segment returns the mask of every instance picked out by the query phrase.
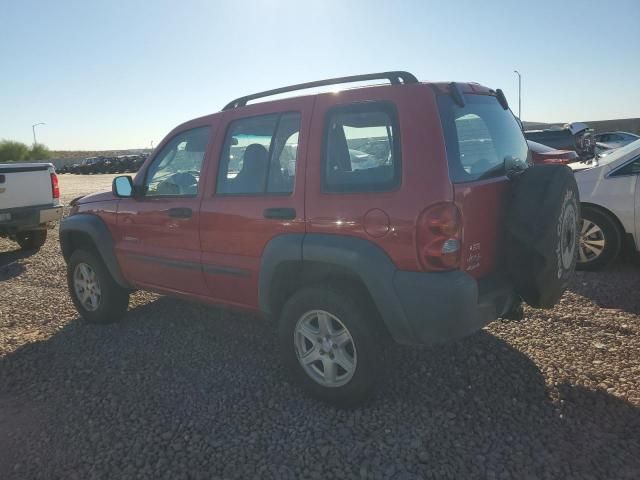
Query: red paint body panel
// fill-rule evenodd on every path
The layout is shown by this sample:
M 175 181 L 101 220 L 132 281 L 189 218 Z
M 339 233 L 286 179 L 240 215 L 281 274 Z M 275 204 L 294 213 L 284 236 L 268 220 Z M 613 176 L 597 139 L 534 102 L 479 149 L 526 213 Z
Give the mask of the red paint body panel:
M 434 203 L 453 200 L 453 192 L 449 178 L 443 136 L 433 90 L 426 85 L 418 84 L 396 89 L 384 87 L 376 87 L 349 90 L 333 94 L 319 95 L 316 102 L 309 146 L 306 188 L 307 198 L 306 204 L 308 232 L 348 235 L 368 239 L 382 248 L 399 269 L 417 271 L 421 269 L 417 256 L 415 227 L 417 218 L 423 209 Z M 357 193 L 324 193 L 321 188 L 322 145 L 326 113 L 334 106 L 367 101 L 389 101 L 395 104 L 400 125 L 400 138 L 402 149 L 402 176 L 401 185 L 396 191 Z M 369 236 L 364 227 L 364 216 L 372 209 L 379 209 L 386 213 L 391 221 L 388 233 L 382 236 Z
M 528 140 L 527 141 L 532 158 L 534 164 L 566 164 L 578 161 L 580 160 L 580 156 L 574 151 L 570 150 L 558 150 L 536 142 Z
M 577 153 L 573 151 L 560 150 L 556 150 L 552 152 L 539 153 L 532 151 L 532 159 L 535 164 L 567 164 L 578 161 L 579 157 Z
M 305 233 L 305 208 L 304 191 L 305 163 L 314 97 L 303 97 L 262 103 L 231 110 L 224 113 L 222 123 L 215 147 L 216 154 L 209 160 L 212 167 L 208 176 L 201 208 L 201 234 L 202 262 L 205 269 L 204 275 L 209 295 L 217 301 L 228 302 L 248 308 L 258 309 L 258 278 L 262 253 L 267 243 L 274 237 L 283 233 Z M 231 121 L 242 118 L 284 112 L 300 112 L 301 120 L 296 167 L 296 178 L 292 195 L 215 195 L 218 164 L 224 142 L 224 135 Z M 296 212 L 296 218 L 292 220 L 264 219 L 264 211 L 268 208 L 293 208 Z M 247 273 L 236 275 L 219 274 L 207 272 L 207 266 L 235 268 Z
M 162 260 L 190 262 L 196 265 L 200 264 L 199 198 L 154 198 L 141 200 L 131 199 L 121 199 L 118 211 L 118 235 L 114 237 L 117 257 L 124 275 L 134 285 L 149 284 L 184 292 L 202 295 L 206 294 L 202 273 L 197 269 L 174 268 Z M 168 217 L 168 208 L 192 208 L 193 216 L 189 219 Z
M 456 204 L 462 214 L 463 227 L 462 262 L 461 268 L 476 278 L 480 278 L 491 273 L 499 267 L 500 253 L 503 247 L 504 221 L 510 182 L 505 176 L 491 179 L 454 185 Z
M 149 285 L 195 295 L 208 295 L 201 267 L 200 224 L 200 204 L 204 195 L 204 187 L 200 186 L 196 197 L 177 197 L 127 198 L 119 200 L 117 228 L 117 233 L 114 237 L 116 255 L 124 276 L 134 285 Z M 211 168 L 211 155 L 221 115 L 213 115 L 188 122 L 175 129 L 161 142 L 136 175 L 135 184 L 142 185 L 147 167 L 167 143 L 179 132 L 201 126 L 211 126 L 212 134 L 202 164 L 201 177 L 206 178 Z M 188 208 L 192 210 L 192 218 L 172 218 L 167 213 L 172 208 Z M 191 265 L 192 268 L 177 268 L 171 264 L 173 260 Z
M 95 201 L 91 203 L 83 203 L 73 206 L 71 214 L 91 214 L 100 217 L 108 228 L 112 236 L 117 235 L 117 212 L 118 202 L 110 192 L 102 192 L 104 193 L 97 194 L 96 197 L 102 199 L 99 201 Z

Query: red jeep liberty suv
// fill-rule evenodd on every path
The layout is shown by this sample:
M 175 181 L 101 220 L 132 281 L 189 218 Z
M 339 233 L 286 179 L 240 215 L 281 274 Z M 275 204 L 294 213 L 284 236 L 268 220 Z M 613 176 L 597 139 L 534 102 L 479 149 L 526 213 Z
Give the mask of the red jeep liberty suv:
M 238 98 L 220 112 L 184 123 L 170 132 L 134 177 L 115 177 L 112 192 L 89 195 L 73 201 L 70 214 L 60 225 L 61 250 L 67 263 L 69 292 L 81 316 L 88 322 L 104 323 L 118 320 L 126 313 L 130 291 L 141 289 L 256 312 L 277 320 L 284 364 L 312 395 L 342 406 L 351 406 L 368 399 L 381 372 L 384 344 L 390 340 L 405 344 L 435 344 L 469 335 L 495 319 L 521 315 L 521 301 L 546 309 L 556 304 L 574 270 L 580 213 L 577 188 L 571 170 L 561 165 L 531 166 L 527 142 L 502 93 L 473 83 L 421 83 L 410 73 L 398 71 L 339 78 L 291 86 Z M 378 80 L 374 85 L 246 105 L 254 99 L 312 87 Z

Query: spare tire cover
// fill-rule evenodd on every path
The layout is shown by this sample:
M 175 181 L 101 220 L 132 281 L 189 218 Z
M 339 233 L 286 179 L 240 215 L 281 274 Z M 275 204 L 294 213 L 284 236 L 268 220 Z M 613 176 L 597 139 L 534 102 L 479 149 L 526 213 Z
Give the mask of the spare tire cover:
M 527 169 L 513 178 L 511 201 L 507 211 L 507 236 L 506 240 L 507 266 L 508 273 L 517 293 L 532 307 L 541 308 L 550 308 L 555 305 L 567 287 L 575 269 L 580 221 L 579 193 L 573 173 L 570 168 L 563 165 L 537 165 Z

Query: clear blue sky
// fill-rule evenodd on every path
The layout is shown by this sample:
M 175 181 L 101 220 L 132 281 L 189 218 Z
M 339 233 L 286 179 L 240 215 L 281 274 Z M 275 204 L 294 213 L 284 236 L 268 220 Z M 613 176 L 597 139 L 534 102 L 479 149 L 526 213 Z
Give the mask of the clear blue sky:
M 592 120 L 640 116 L 640 1 L 438 1 L 318 0 L 198 1 L 192 0 L 64 1 L 0 0 L 0 137 L 31 143 L 31 125 L 42 120 L 46 125 L 38 128 L 38 139 L 53 149 L 102 149 L 143 147 L 158 141 L 177 123 L 219 110 L 228 100 L 240 95 L 294 83 L 335 76 L 396 69 L 410 70 L 421 80 L 476 81 L 495 88 L 502 87 L 515 110 L 517 103 L 517 80 L 512 70 L 519 69 L 523 75 L 523 120 L 542 121 Z

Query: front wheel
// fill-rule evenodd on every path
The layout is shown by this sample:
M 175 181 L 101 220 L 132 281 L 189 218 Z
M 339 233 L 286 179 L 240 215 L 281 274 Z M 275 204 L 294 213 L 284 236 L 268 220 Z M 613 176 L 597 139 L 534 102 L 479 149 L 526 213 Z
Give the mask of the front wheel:
M 589 270 L 593 271 L 602 269 L 614 261 L 617 257 L 621 249 L 621 234 L 618 226 L 613 218 L 602 211 L 588 207 L 583 207 L 582 222 L 580 232 L 577 267 L 582 270 Z
M 37 250 L 41 248 L 46 241 L 47 235 L 47 229 L 42 229 L 40 230 L 36 230 L 21 232 L 16 234 L 16 240 L 20 247 L 24 250 Z
M 69 291 L 73 302 L 81 316 L 89 323 L 98 323 L 103 324 L 110 323 L 120 320 L 124 315 L 127 309 L 129 300 L 129 291 L 117 284 L 98 255 L 91 251 L 77 250 L 71 255 L 67 268 L 67 279 Z
M 376 327 L 375 315 L 370 314 L 364 302 L 359 302 L 357 296 L 339 292 L 327 286 L 305 288 L 295 293 L 286 304 L 281 315 L 279 330 L 280 349 L 285 366 L 306 391 L 316 398 L 344 408 L 353 407 L 370 399 L 381 371 L 383 349 Z

